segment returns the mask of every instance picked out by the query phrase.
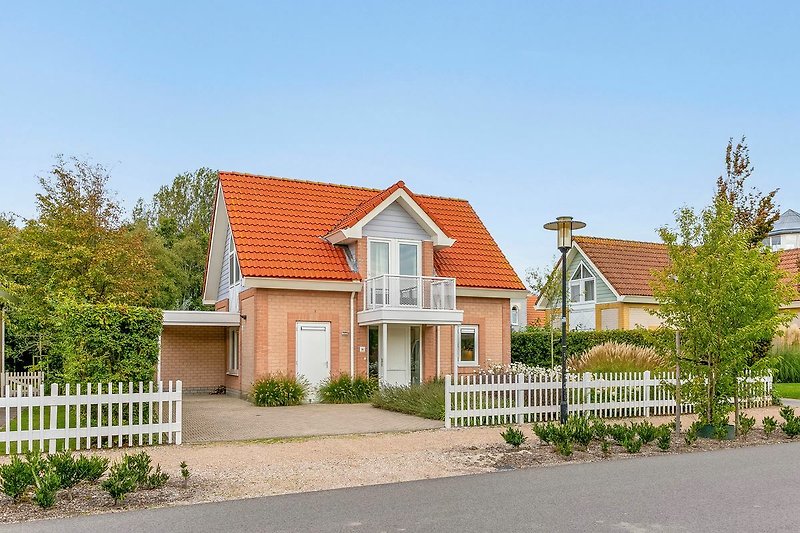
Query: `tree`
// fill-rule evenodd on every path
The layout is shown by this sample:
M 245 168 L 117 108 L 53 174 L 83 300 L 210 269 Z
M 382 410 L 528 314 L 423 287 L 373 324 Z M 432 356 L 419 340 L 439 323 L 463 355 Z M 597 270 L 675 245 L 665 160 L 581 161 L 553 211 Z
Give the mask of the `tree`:
M 751 245 L 758 246 L 773 228 L 780 215 L 774 199 L 778 190 L 776 189 L 764 195 L 755 188 L 746 189 L 746 182 L 755 170 L 750 161 L 749 149 L 746 143 L 746 138 L 742 137 L 735 147 L 732 137 L 729 141 L 726 150 L 725 164 L 726 168 L 724 176 L 718 176 L 717 185 L 716 199 L 728 202 L 733 208 L 734 228 L 738 231 L 749 231 Z
M 535 268 L 529 268 L 526 272 L 526 281 L 528 285 L 538 296 L 538 302 L 546 302 L 545 314 L 546 328 L 549 330 L 551 339 L 550 346 L 551 367 L 555 367 L 555 361 L 554 340 L 556 328 L 553 327 L 554 321 L 556 317 L 560 317 L 560 312 L 562 293 L 561 278 L 559 269 Z M 554 258 L 551 262 L 556 265 L 559 260 Z M 569 302 L 568 304 L 567 312 L 569 312 Z
M 148 205 L 140 199 L 134 211 L 134 219 L 145 224 L 159 235 L 167 249 L 171 253 L 177 267 L 170 277 L 175 280 L 175 293 L 170 296 L 169 307 L 183 309 L 203 309 L 202 298 L 202 290 L 211 219 L 218 173 L 207 168 L 202 168 L 192 172 L 183 173 L 175 177 L 171 185 L 161 187 Z
M 779 310 L 794 297 L 796 280 L 788 280 L 778 267 L 778 255 L 762 247 L 752 247 L 752 230 L 741 227 L 737 221 L 736 208 L 718 196 L 713 204 L 698 214 L 686 207 L 676 212 L 676 228 L 663 227 L 659 232 L 668 250 L 671 266 L 654 274 L 653 291 L 660 307 L 654 312 L 663 319 L 665 326 L 681 332 L 681 365 L 692 377 L 692 381 L 681 391 L 695 404 L 697 413 L 707 424 L 716 424 L 725 419 L 732 407 L 736 408 L 738 428 L 738 379 L 746 368 L 767 366 L 768 360 L 754 361 L 753 355 L 765 338 L 772 338 L 777 328 L 791 318 Z M 737 400 L 733 406 L 729 402 L 732 397 Z

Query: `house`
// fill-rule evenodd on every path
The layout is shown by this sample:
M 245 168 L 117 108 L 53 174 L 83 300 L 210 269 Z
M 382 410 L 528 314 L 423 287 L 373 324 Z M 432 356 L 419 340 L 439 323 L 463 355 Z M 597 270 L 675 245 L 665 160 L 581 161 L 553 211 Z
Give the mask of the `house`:
M 512 299 L 511 301 L 510 320 L 512 331 L 524 331 L 527 325 L 527 311 L 528 313 L 527 299 L 529 295 L 527 293 L 521 297 Z
M 765 245 L 770 246 L 773 251 L 795 249 L 800 248 L 800 213 L 790 209 L 783 213 L 774 226 L 772 230 L 764 241 Z
M 373 376 L 390 385 L 408 385 L 452 373 L 474 372 L 491 363 L 510 363 L 511 300 L 526 297 L 525 287 L 467 200 L 414 194 L 401 180 L 384 190 L 220 171 L 213 216 L 203 295 L 204 303 L 215 306 L 216 312 L 165 311 L 159 370 L 160 379 L 182 379 L 186 389 L 209 390 L 224 385 L 228 392 L 246 394 L 256 378 L 273 372 L 302 376 L 313 386 L 340 374 Z
M 640 327 L 651 329 L 658 327 L 662 321 L 649 312 L 658 306 L 651 287 L 652 272 L 667 267 L 669 263 L 666 245 L 658 243 L 580 236 L 576 236 L 572 247 L 567 255 L 568 321 L 570 330 L 634 329 Z M 797 274 L 800 263 L 800 248 L 781 252 L 780 268 L 792 274 Z M 537 310 L 546 310 L 550 304 L 544 299 L 536 304 Z M 800 312 L 800 301 L 795 301 L 786 307 Z
M 536 309 L 536 305 L 538 301 L 538 296 L 534 294 L 529 294 L 526 299 L 526 305 L 527 309 L 526 314 L 526 322 L 527 326 L 538 327 L 544 327 L 547 323 L 547 314 L 545 310 Z

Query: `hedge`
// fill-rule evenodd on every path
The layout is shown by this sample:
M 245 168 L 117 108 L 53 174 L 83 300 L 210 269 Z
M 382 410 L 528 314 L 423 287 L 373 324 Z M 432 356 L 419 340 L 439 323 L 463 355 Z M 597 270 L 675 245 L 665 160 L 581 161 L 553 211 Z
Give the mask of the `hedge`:
M 630 330 L 574 331 L 568 332 L 568 356 L 582 353 L 596 345 L 612 341 L 640 346 L 651 346 L 656 348 L 674 343 L 674 333 L 664 330 L 651 331 L 639 328 Z M 551 331 L 545 328 L 511 333 L 511 361 L 531 365 L 549 367 L 551 363 Z M 560 363 L 561 339 L 560 331 L 554 331 L 552 339 L 555 362 Z
M 59 305 L 57 312 L 56 341 L 47 362 L 46 373 L 49 381 L 59 381 L 63 383 L 89 382 L 94 383 L 151 381 L 155 379 L 159 352 L 159 339 L 162 328 L 162 314 L 160 310 L 133 306 L 110 304 L 85 304 L 66 303 Z

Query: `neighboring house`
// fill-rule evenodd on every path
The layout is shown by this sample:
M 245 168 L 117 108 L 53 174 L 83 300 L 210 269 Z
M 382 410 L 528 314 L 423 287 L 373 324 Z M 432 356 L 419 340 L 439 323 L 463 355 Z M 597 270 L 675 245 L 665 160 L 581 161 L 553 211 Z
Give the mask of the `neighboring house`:
M 775 224 L 773 229 L 768 235 L 767 239 L 764 240 L 764 244 L 771 247 L 772 251 L 796 249 L 800 247 L 800 214 L 792 210 L 787 210 L 779 219 Z
M 527 315 L 528 311 L 527 298 L 527 293 L 519 298 L 515 298 L 511 300 L 510 320 L 512 331 L 523 331 L 527 325 Z
M 527 309 L 526 316 L 527 320 L 525 325 L 536 327 L 545 327 L 547 324 L 547 314 L 545 310 L 536 309 L 536 305 L 538 301 L 538 296 L 533 294 L 529 294 L 526 300 L 526 305 Z
M 224 384 L 228 391 L 246 394 L 255 379 L 273 372 L 302 376 L 314 386 L 338 374 L 371 375 L 390 385 L 408 385 L 452 373 L 473 372 L 492 363 L 510 363 L 511 300 L 524 297 L 528 292 L 467 200 L 416 195 L 401 181 L 383 190 L 226 172 L 220 172 L 212 223 L 204 290 L 204 303 L 213 304 L 218 312 L 165 311 L 160 368 L 160 379 L 182 379 L 187 389 L 212 389 Z
M 575 236 L 574 245 L 567 254 L 567 269 L 569 309 L 568 325 L 571 330 L 597 330 L 646 328 L 651 329 L 659 326 L 662 320 L 649 312 L 657 306 L 651 286 L 652 272 L 666 267 L 669 263 L 666 246 L 664 244 L 581 236 Z M 790 273 L 797 273 L 800 260 L 800 249 L 781 252 L 780 268 Z M 536 308 L 540 310 L 548 309 L 548 301 L 544 300 L 537 303 Z M 800 301 L 794 301 L 787 308 L 800 310 Z

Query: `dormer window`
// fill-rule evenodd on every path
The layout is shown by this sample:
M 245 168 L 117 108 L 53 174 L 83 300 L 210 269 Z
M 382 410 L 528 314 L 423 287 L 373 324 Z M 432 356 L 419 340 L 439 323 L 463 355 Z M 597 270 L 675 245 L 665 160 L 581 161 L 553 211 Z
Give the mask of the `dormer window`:
M 595 278 L 585 264 L 581 263 L 575 271 L 570 280 L 570 303 L 576 303 L 595 302 Z

